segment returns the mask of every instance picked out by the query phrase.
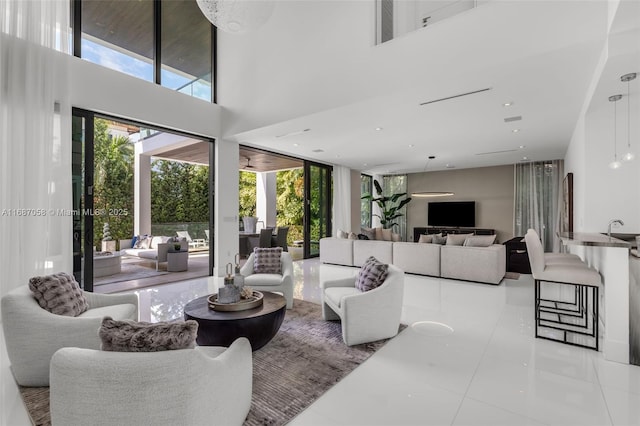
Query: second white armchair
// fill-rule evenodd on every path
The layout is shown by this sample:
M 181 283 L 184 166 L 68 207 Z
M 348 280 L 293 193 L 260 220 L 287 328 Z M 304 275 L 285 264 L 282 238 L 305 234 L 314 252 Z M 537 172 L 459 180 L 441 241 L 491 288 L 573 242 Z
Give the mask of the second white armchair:
M 286 308 L 290 310 L 293 306 L 293 263 L 291 255 L 287 252 L 282 252 L 280 257 L 281 267 L 281 274 L 263 273 L 254 273 L 254 265 L 255 253 L 251 254 L 244 265 L 241 269 L 241 274 L 245 277 L 244 284 L 258 291 L 264 290 L 278 292 L 282 293 L 286 300 Z
M 348 346 L 375 341 L 395 336 L 399 329 L 403 301 L 404 283 L 404 272 L 398 268 L 389 264 L 387 277 L 381 285 L 371 290 L 363 292 L 355 287 L 357 277 L 321 282 L 322 311 L 324 320 L 341 320 L 343 340 Z

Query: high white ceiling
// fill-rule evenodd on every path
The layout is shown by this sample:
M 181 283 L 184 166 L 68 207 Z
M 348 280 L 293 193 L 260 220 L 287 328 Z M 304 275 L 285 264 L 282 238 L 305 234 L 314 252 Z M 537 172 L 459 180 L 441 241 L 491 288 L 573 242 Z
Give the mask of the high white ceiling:
M 581 110 L 584 106 L 607 36 L 607 1 L 548 1 L 528 6 L 527 13 L 514 19 L 513 4 L 503 18 L 512 20 L 507 34 L 504 27 L 492 28 L 485 19 L 467 20 L 464 38 L 473 35 L 475 45 L 487 44 L 486 51 L 476 52 L 483 59 L 471 60 L 466 52 L 449 51 L 447 63 L 431 64 L 429 50 L 421 51 L 424 76 L 399 89 L 369 96 L 362 100 L 236 134 L 234 138 L 241 143 L 316 161 L 341 165 L 372 174 L 389 174 L 441 170 L 448 167 L 464 168 L 511 164 L 524 160 L 543 160 L 563 158 Z M 423 37 L 432 28 L 425 28 L 391 42 L 390 49 L 402 49 L 404 44 L 416 43 L 414 37 Z M 438 39 L 437 50 L 459 49 L 461 39 Z M 491 90 L 421 106 L 423 102 L 449 97 L 486 88 Z M 619 23 L 632 29 L 640 27 L 640 19 L 633 19 L 633 15 Z M 494 6 L 492 19 L 500 20 L 500 7 Z M 507 123 L 503 119 L 520 115 L 523 120 Z M 509 47 L 495 46 L 495 40 L 502 38 Z M 427 165 L 427 159 L 431 154 L 437 158 Z M 528 28 L 526 32 L 517 32 L 520 26 Z M 434 25 L 443 27 L 449 23 L 444 21 Z

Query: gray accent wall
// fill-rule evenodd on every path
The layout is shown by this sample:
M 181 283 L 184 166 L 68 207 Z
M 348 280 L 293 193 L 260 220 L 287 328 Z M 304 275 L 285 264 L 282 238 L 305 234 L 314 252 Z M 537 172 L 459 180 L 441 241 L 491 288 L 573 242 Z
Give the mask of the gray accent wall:
M 415 198 L 407 205 L 407 241 L 412 241 L 414 227 L 427 227 L 428 201 L 476 201 L 476 227 L 495 229 L 500 243 L 513 238 L 514 206 L 514 165 L 439 171 L 408 174 L 408 192 L 431 191 L 449 191 L 454 192 L 455 196 L 430 198 Z

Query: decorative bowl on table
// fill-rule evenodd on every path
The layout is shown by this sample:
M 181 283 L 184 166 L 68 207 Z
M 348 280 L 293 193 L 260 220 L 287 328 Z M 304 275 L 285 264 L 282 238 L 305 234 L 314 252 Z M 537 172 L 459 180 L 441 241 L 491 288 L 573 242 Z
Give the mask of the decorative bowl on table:
M 259 307 L 263 305 L 263 293 L 254 290 L 252 296 L 248 298 L 243 298 L 234 303 L 218 303 L 218 294 L 213 294 L 208 297 L 208 305 L 210 309 L 223 312 L 230 312 L 247 310 Z

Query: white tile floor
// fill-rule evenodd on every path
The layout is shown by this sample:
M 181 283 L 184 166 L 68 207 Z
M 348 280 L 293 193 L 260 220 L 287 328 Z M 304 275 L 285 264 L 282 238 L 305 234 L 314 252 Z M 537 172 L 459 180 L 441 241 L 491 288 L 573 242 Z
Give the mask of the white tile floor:
M 498 286 L 406 275 L 403 321 L 410 326 L 314 403 L 290 424 L 297 425 L 567 425 L 640 425 L 640 367 L 604 361 L 601 353 L 533 338 L 533 284 L 530 276 L 521 276 L 519 280 L 506 280 Z M 192 299 L 215 291 L 218 279 L 204 278 L 139 290 L 141 320 L 158 321 L 181 317 L 184 304 Z M 319 281 L 356 274 L 356 268 L 321 265 L 315 260 L 295 262 L 295 297 L 319 303 Z M 9 370 L 2 338 L 1 393 L 0 421 L 2 425 L 30 425 Z

